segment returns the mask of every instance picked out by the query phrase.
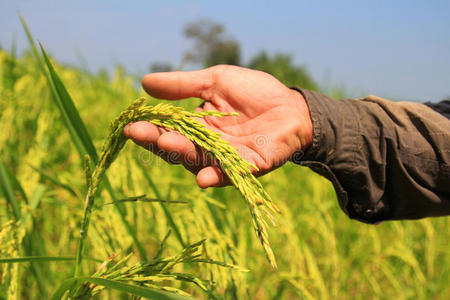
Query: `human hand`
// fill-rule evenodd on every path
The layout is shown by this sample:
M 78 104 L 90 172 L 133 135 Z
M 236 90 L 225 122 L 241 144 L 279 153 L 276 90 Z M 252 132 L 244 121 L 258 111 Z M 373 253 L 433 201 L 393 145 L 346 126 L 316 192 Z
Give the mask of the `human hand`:
M 142 81 L 143 88 L 151 95 L 157 98 L 173 100 L 196 97 L 206 100 L 197 110 L 215 110 L 223 112 L 238 112 L 240 116 L 218 117 L 209 117 L 199 120 L 209 128 L 220 133 L 223 138 L 236 148 L 241 156 L 258 167 L 253 173 L 258 176 L 273 170 L 285 163 L 296 151 L 305 149 L 312 142 L 312 124 L 308 107 L 304 98 L 300 93 L 287 87 L 267 73 L 234 66 L 220 65 L 197 71 L 153 73 L 145 76 Z M 148 122 L 142 121 L 127 125 L 124 130 L 125 135 L 136 143 L 158 155 L 170 163 L 181 163 L 190 171 L 197 175 L 197 184 L 203 188 L 228 185 L 229 181 L 215 161 L 211 161 L 202 150 L 180 134 L 157 126 Z

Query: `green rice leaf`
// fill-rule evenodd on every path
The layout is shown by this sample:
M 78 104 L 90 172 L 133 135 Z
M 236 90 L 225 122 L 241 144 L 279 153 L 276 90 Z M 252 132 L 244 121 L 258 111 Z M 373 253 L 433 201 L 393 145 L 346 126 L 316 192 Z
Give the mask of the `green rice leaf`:
M 31 47 L 33 53 L 35 57 L 36 63 L 44 76 L 46 76 L 48 80 L 49 79 L 48 74 L 44 66 L 44 64 L 36 46 L 34 40 L 30 31 L 22 15 L 19 12 L 19 18 L 21 22 Z
M 53 67 L 47 54 L 41 43 L 40 45 L 44 60 L 49 72 L 51 80 L 55 88 L 56 93 L 54 98 L 58 102 L 59 106 L 64 113 L 66 123 L 70 123 L 72 125 L 70 128 L 72 137 L 76 137 L 81 143 L 85 153 L 81 153 L 83 157 L 88 153 L 95 163 L 99 159 L 91 138 L 70 95 Z
M 68 191 L 72 195 L 77 197 L 77 195 L 73 189 L 69 186 L 61 182 L 60 180 L 53 176 L 31 165 L 29 166 L 35 171 L 39 173 L 44 179 L 49 181 L 55 185 L 60 187 Z
M 7 201 L 11 206 L 13 215 L 15 220 L 19 220 L 21 217 L 21 212 L 20 205 L 16 199 L 13 184 L 14 180 L 16 181 L 18 180 L 13 179 L 12 175 L 7 169 L 1 160 L 0 161 L 0 186 L 5 197 Z
M 148 198 L 145 194 L 143 195 L 129 197 L 112 202 L 104 204 L 105 205 L 109 205 L 120 202 L 156 202 L 174 204 L 184 204 L 188 203 L 187 201 L 179 200 L 166 200 L 164 199 Z
M 81 141 L 76 133 L 75 129 L 71 123 L 69 117 L 64 109 L 63 105 L 60 98 L 58 96 L 58 92 L 52 79 L 48 71 L 45 67 L 44 61 L 38 51 L 33 38 L 29 29 L 22 15 L 19 13 L 19 17 L 28 39 L 33 53 L 35 58 L 36 63 L 41 72 L 46 78 L 50 88 L 52 96 L 60 111 L 64 122 L 69 131 L 72 138 L 75 146 L 80 154 L 86 152 L 81 142 Z
M 42 262 L 63 261 L 74 261 L 76 257 L 64 256 L 26 256 L 24 257 L 16 257 L 0 258 L 0 263 L 13 263 L 38 262 Z M 85 259 L 98 262 L 102 262 L 102 260 L 86 257 Z
M 29 207 L 34 210 L 35 209 L 38 207 L 42 200 L 44 194 L 46 190 L 46 186 L 42 184 L 38 184 L 36 187 L 35 191 L 33 193 L 29 202 Z
M 167 300 L 193 300 L 193 298 L 173 293 L 158 290 L 146 287 L 138 286 L 116 281 L 101 278 L 91 277 L 75 277 L 77 278 L 72 278 L 65 281 L 61 285 L 56 291 L 51 299 L 53 300 L 57 300 L 61 299 L 68 290 L 84 282 L 88 282 L 96 284 L 111 289 L 127 293 L 133 295 L 150 299 Z
M 0 263 L 16 263 L 35 262 L 41 262 L 62 261 L 74 261 L 76 257 L 61 257 L 41 256 L 28 256 L 26 257 L 20 257 L 4 258 L 0 258 Z
M 72 137 L 73 141 L 77 148 L 81 157 L 84 157 L 87 153 L 96 164 L 98 161 L 98 156 L 92 141 L 82 120 L 72 100 L 63 83 L 57 74 L 50 61 L 42 45 L 40 45 L 42 54 L 50 76 L 48 77 L 50 86 L 52 90 L 54 98 L 57 103 L 67 128 Z M 146 252 L 144 248 L 137 238 L 135 230 L 126 219 L 125 212 L 121 206 L 115 205 L 120 215 L 123 224 L 132 238 L 137 249 L 144 260 L 146 259 Z M 116 198 L 106 175 L 104 179 L 106 189 L 107 189 L 114 202 Z

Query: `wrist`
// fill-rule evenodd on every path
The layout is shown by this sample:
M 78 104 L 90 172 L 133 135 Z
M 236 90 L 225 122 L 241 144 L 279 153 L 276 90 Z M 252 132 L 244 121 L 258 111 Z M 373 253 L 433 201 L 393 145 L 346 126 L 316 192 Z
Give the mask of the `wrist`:
M 300 149 L 296 149 L 303 151 L 308 148 L 311 144 L 313 139 L 313 126 L 309 107 L 305 98 L 301 93 L 301 92 L 295 89 L 292 89 L 294 99 L 298 105 L 298 109 L 299 113 L 298 115 L 299 121 L 299 127 L 297 133 L 300 144 Z

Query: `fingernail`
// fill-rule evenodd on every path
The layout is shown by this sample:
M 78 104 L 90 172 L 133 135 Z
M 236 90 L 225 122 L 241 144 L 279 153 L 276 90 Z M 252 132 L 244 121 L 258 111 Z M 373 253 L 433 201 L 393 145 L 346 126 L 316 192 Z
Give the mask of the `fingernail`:
M 126 125 L 123 130 L 124 130 L 124 134 L 126 137 L 130 137 L 130 131 L 132 124 L 133 123 L 130 123 Z

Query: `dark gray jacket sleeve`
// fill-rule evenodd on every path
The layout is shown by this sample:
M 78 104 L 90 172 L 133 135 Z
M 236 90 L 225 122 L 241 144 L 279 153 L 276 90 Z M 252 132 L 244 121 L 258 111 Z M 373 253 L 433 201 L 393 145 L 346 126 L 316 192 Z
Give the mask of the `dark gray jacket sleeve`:
M 327 178 L 332 182 L 337 194 L 340 206 L 349 217 L 367 223 L 375 223 L 386 220 L 403 219 L 414 219 L 432 216 L 450 215 L 450 120 L 426 105 L 408 102 L 393 102 L 374 96 L 364 98 L 337 101 L 318 93 L 299 89 L 308 103 L 313 124 L 313 142 L 303 155 L 293 157 L 293 162 L 308 167 Z

